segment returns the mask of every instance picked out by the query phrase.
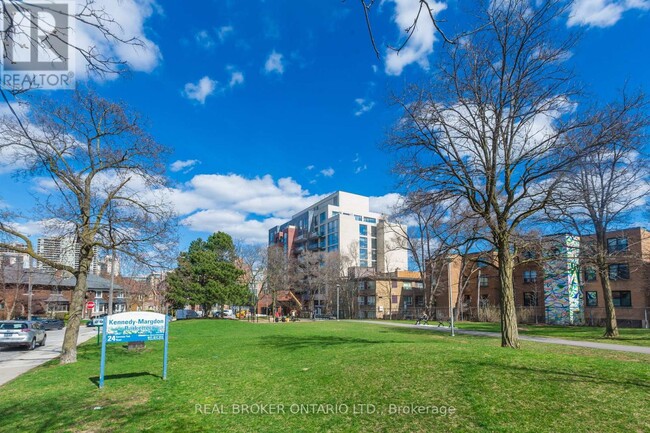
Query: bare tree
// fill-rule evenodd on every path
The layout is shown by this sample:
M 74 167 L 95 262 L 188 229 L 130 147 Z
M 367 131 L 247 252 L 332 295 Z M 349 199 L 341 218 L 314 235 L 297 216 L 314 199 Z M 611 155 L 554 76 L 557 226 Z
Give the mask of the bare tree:
M 470 258 L 470 253 L 482 243 L 483 228 L 480 219 L 474 218 L 468 210 L 462 208 L 463 201 L 441 194 L 419 191 L 415 191 L 406 195 L 396 212 L 396 216 L 403 221 L 402 227 L 407 227 L 406 221 L 410 222 L 409 232 L 398 233 L 416 266 L 425 291 L 425 305 L 429 314 L 434 313 L 436 296 L 438 295 L 442 278 L 447 271 L 447 261 L 453 257 L 460 257 L 457 305 L 460 305 L 463 293 L 477 267 L 475 258 Z
M 267 251 L 267 263 L 265 279 L 263 287 L 263 292 L 271 296 L 272 312 L 276 311 L 278 292 L 290 289 L 292 284 L 292 272 L 290 259 L 284 251 L 282 247 L 278 246 L 270 246 Z
M 605 303 L 606 321 L 605 337 L 615 337 L 619 335 L 610 281 L 615 275 L 610 275 L 609 268 L 610 259 L 614 257 L 629 256 L 628 245 L 608 245 L 607 232 L 626 224 L 634 212 L 645 203 L 650 192 L 650 162 L 644 153 L 645 137 L 644 129 L 650 124 L 650 118 L 645 110 L 647 103 L 643 95 L 624 96 L 620 104 L 611 104 L 603 110 L 603 117 L 608 120 L 602 124 L 594 124 L 591 128 L 575 138 L 576 146 L 590 145 L 591 140 L 600 140 L 603 135 L 602 128 L 609 127 L 608 141 L 585 156 L 573 165 L 570 176 L 566 176 L 554 195 L 554 200 L 546 213 L 554 221 L 563 224 L 582 237 L 593 234 L 593 242 L 583 241 L 580 250 L 581 262 L 588 267 L 595 269 L 601 283 Z
M 238 259 L 244 271 L 243 281 L 246 286 L 251 292 L 251 305 L 256 307 L 256 301 L 259 295 L 259 286 L 263 281 L 267 271 L 268 247 L 260 245 L 253 245 L 242 241 L 238 241 L 235 246 Z
M 0 246 L 27 254 L 48 266 L 74 274 L 76 282 L 70 307 L 70 316 L 63 343 L 61 363 L 76 362 L 76 345 L 86 289 L 87 276 L 96 249 L 115 250 L 123 256 L 127 255 L 143 263 L 162 266 L 168 263 L 175 227 L 171 207 L 163 197 L 165 183 L 163 157 L 167 149 L 159 144 L 142 128 L 140 116 L 128 110 L 124 105 L 103 99 L 91 91 L 78 91 L 65 101 L 46 99 L 32 105 L 27 115 L 19 120 L 9 117 L 2 119 L 2 148 L 11 149 L 22 168 L 21 175 L 26 179 L 34 178 L 45 182 L 48 189 L 44 199 L 39 198 L 32 219 L 49 221 L 44 230 L 51 236 L 71 237 L 79 249 L 77 266 L 66 265 L 39 254 L 29 237 L 20 230 L 18 216 L 11 221 L 0 221 L 0 230 L 8 238 Z M 26 247 L 17 249 L 11 242 L 22 241 Z
M 389 147 L 399 152 L 402 159 L 395 167 L 410 190 L 441 191 L 462 199 L 474 217 L 480 218 L 487 228 L 488 239 L 497 252 L 500 287 L 502 346 L 519 348 L 513 285 L 513 261 L 516 251 L 513 247 L 512 236 L 521 225 L 548 205 L 553 192 L 573 163 L 602 143 L 610 133 L 610 119 L 600 113 L 583 113 L 574 102 L 581 96 L 580 89 L 566 62 L 576 41 L 575 36 L 564 37 L 566 30 L 557 28 L 566 9 L 566 3 L 547 0 L 532 3 L 525 0 L 500 0 L 491 2 L 485 11 L 480 13 L 474 31 L 463 38 L 462 43 L 447 45 L 439 70 L 428 86 L 413 86 L 397 101 L 404 113 L 388 142 Z M 598 135 L 583 147 L 572 146 L 572 138 L 590 126 L 599 123 L 603 125 Z
M 436 18 L 437 11 L 444 9 L 444 5 L 433 0 L 417 0 L 417 8 L 413 8 L 414 12 L 412 18 L 412 22 L 404 29 L 404 37 L 395 45 L 389 45 L 388 48 L 398 53 L 406 46 L 415 33 L 420 28 L 425 27 L 423 21 L 430 22 L 436 33 L 440 35 L 445 42 L 450 43 L 455 42 L 447 36 L 440 25 L 441 21 Z M 370 41 L 376 57 L 380 58 L 380 52 L 376 42 L 375 33 L 372 25 L 371 14 L 375 5 L 381 3 L 374 0 L 360 0 Z

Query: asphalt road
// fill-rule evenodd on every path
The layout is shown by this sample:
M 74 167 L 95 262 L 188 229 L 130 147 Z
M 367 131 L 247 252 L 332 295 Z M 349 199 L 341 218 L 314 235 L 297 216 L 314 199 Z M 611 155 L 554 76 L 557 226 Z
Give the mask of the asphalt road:
M 45 346 L 36 348 L 35 350 L 31 351 L 20 348 L 0 348 L 0 386 L 28 371 L 60 355 L 65 329 L 63 330 L 54 330 L 46 331 L 47 337 Z M 96 336 L 96 329 L 83 326 L 80 329 L 78 344 L 82 343 Z

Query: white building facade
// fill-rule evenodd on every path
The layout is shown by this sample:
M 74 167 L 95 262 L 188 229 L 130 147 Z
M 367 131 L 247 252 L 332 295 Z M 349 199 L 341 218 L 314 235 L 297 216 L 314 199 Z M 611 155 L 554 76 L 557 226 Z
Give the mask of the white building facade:
M 397 269 L 408 270 L 408 255 L 403 237 L 406 231 L 403 227 L 389 223 L 383 215 L 370 211 L 370 197 L 338 191 L 294 215 L 289 222 L 269 229 L 269 245 L 282 245 L 287 254 L 299 255 L 303 251 L 339 252 L 342 257 L 349 257 L 352 266 L 375 269 L 379 272 L 392 272 Z

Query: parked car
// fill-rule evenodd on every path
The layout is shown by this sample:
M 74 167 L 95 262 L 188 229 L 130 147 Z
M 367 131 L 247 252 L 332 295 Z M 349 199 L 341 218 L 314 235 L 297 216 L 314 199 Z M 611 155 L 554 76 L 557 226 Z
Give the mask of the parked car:
M 184 310 L 178 309 L 180 310 L 176 310 L 176 316 L 177 320 L 188 319 L 192 319 L 201 317 L 196 311 L 190 310 Z
M 39 317 L 36 317 L 32 320 L 39 322 L 44 330 L 59 330 L 64 329 L 65 325 L 64 321 L 59 319 Z
M 16 320 L 12 321 L 0 321 L 0 347 L 21 346 L 25 347 L 32 351 L 37 345 L 41 346 L 45 345 L 47 336 L 44 329 L 38 321 L 21 321 Z

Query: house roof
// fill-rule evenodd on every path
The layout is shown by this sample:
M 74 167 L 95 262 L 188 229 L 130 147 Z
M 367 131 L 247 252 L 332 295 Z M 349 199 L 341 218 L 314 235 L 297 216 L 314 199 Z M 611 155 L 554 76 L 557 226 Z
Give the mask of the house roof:
M 284 290 L 276 292 L 276 302 L 281 303 L 297 304 L 299 308 L 303 305 L 301 303 L 298 299 L 290 290 Z M 271 294 L 265 293 L 259 298 L 258 305 L 264 307 L 270 306 L 273 302 Z
M 13 284 L 28 285 L 31 277 L 31 286 L 48 286 L 66 288 L 73 288 L 76 283 L 76 278 L 68 273 L 62 274 L 58 272 L 12 268 L 5 268 L 3 271 L 3 282 L 6 284 Z M 109 290 L 111 283 L 108 279 L 95 275 L 89 274 L 87 277 L 87 290 Z M 113 287 L 116 290 L 125 290 L 118 284 L 114 282 Z

